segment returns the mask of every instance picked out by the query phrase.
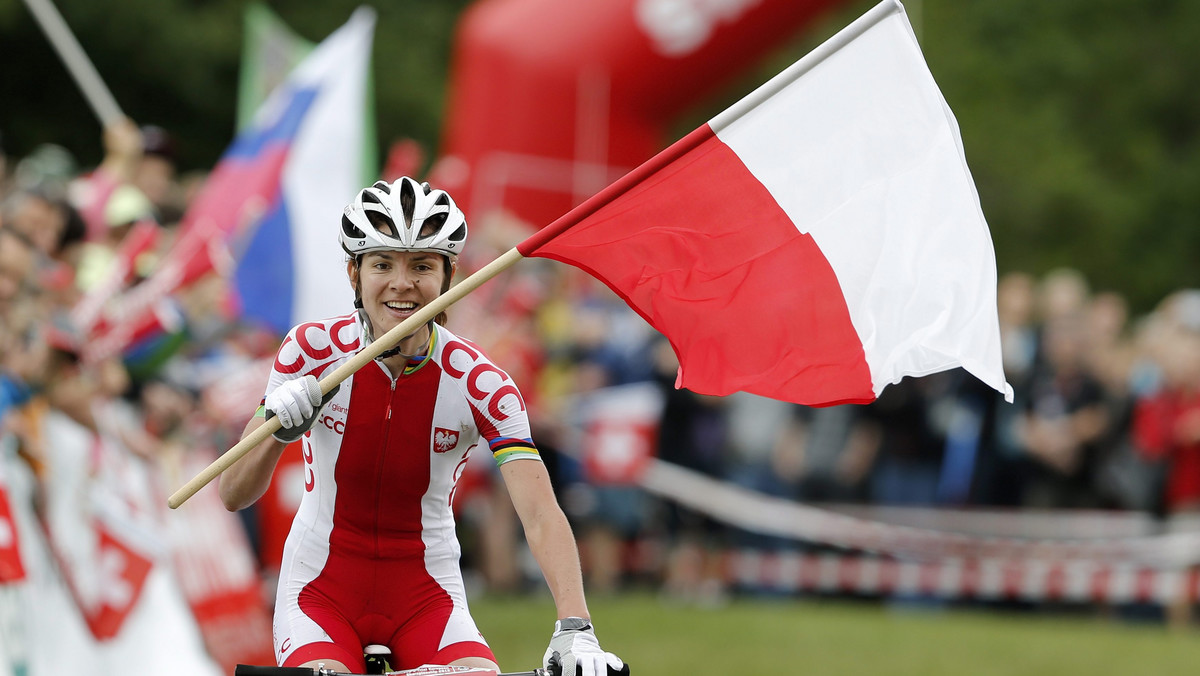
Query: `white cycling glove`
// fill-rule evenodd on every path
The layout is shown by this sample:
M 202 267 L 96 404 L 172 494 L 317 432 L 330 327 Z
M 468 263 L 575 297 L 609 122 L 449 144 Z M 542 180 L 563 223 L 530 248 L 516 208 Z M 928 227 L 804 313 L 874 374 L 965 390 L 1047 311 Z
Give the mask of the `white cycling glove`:
M 321 394 L 320 385 L 316 378 L 309 374 L 300 378 L 289 380 L 280 385 L 267 395 L 264 404 L 267 419 L 278 416 L 282 427 L 273 434 L 274 438 L 284 443 L 294 442 L 310 429 L 315 422 L 324 403 L 328 402 L 341 386 L 336 386 L 323 398 Z
M 628 666 L 614 654 L 603 650 L 599 644 L 590 621 L 582 618 L 566 618 L 555 622 L 555 630 L 543 659 L 543 666 L 548 670 L 553 671 L 551 664 L 561 666 L 560 676 L 606 676 L 611 673 L 629 674 Z

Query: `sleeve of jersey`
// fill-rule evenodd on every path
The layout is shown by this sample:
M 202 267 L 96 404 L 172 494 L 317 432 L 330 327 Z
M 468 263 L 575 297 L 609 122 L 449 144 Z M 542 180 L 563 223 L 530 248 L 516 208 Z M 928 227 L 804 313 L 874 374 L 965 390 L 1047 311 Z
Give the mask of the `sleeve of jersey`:
M 498 466 L 515 460 L 526 459 L 540 460 L 540 455 L 531 437 L 530 427 L 523 400 L 516 388 L 512 387 L 505 393 L 495 393 L 502 395 L 499 401 L 487 401 L 472 405 L 473 414 L 482 438 L 486 441 Z M 494 393 L 491 399 L 496 399 Z
M 265 397 L 286 381 L 299 377 L 304 374 L 295 366 L 301 362 L 295 361 L 298 353 L 297 346 L 295 339 L 296 328 L 294 326 L 288 333 L 277 352 L 275 361 L 270 373 L 265 389 L 254 417 L 265 418 L 266 414 L 265 407 Z

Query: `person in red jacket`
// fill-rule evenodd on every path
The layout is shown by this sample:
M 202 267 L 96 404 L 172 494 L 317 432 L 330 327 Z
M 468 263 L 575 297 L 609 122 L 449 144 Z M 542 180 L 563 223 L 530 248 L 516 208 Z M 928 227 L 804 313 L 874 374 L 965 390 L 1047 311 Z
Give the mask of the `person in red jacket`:
M 1162 386 L 1152 394 L 1139 400 L 1135 409 L 1133 423 L 1134 440 L 1141 452 L 1150 458 L 1165 461 L 1166 477 L 1163 496 L 1165 510 L 1170 514 L 1200 511 L 1200 331 L 1182 326 L 1168 328 L 1162 348 Z

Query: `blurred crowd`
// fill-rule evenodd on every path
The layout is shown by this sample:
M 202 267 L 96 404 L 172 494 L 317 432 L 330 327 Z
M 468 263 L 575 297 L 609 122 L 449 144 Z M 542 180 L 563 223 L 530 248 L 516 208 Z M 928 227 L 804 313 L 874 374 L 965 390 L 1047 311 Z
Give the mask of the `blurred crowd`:
M 998 280 L 998 306 L 1006 375 L 1017 393 L 1014 405 L 960 370 L 894 383 L 871 405 L 810 408 L 748 395 L 717 398 L 674 389 L 677 364 L 670 345 L 602 285 L 568 266 L 531 259 L 451 308 L 450 328 L 479 342 L 519 382 L 529 405 L 535 436 L 582 540 L 589 583 L 597 592 L 621 587 L 633 575 L 651 575 L 665 591 L 683 596 L 707 593 L 718 575 L 708 553 L 740 537 L 708 515 L 662 501 L 639 485 L 640 474 L 653 457 L 772 496 L 807 502 L 914 506 L 1134 510 L 1166 516 L 1200 509 L 1200 290 L 1176 290 L 1150 311 L 1135 315 L 1119 291 L 1095 291 L 1080 272 L 1064 268 L 1041 275 L 1010 271 Z M 95 168 L 81 168 L 66 149 L 47 145 L 22 158 L 0 156 L 0 431 L 9 464 L 21 463 L 43 481 L 51 481 L 38 421 L 55 411 L 89 430 L 109 429 L 139 462 L 157 465 L 173 488 L 186 480 L 182 459 L 196 448 L 228 449 L 257 404 L 266 377 L 233 387 L 233 379 L 273 356 L 279 337 L 242 323 L 216 272 L 173 297 L 177 318 L 156 335 L 111 354 L 88 352 L 91 335 L 78 326 L 100 304 L 144 280 L 170 245 L 201 176 L 178 176 L 170 133 L 126 121 L 105 131 L 105 160 Z M 492 589 L 517 589 L 524 573 L 515 521 L 489 467 L 478 466 L 464 479 L 459 501 L 468 566 Z M 470 268 L 505 250 L 524 228 L 501 217 L 473 224 Z M 261 548 L 265 538 L 251 511 L 244 520 L 251 542 Z M 116 406 L 127 415 L 100 413 Z

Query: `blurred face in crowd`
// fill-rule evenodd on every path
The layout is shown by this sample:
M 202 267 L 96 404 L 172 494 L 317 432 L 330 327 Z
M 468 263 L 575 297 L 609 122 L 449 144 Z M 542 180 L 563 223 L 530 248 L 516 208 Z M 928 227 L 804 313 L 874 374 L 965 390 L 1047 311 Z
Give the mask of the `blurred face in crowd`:
M 1061 317 L 1046 324 L 1043 339 L 1043 343 L 1047 360 L 1059 373 L 1075 373 L 1081 366 L 1087 344 L 1085 328 L 1081 319 L 1072 317 Z
M 40 195 L 34 194 L 27 194 L 20 197 L 12 215 L 11 227 L 21 233 L 41 251 L 49 255 L 54 254 L 66 224 L 65 214 L 54 204 Z
M 1048 323 L 1060 318 L 1079 314 L 1084 311 L 1090 291 L 1086 280 L 1079 272 L 1069 269 L 1060 269 L 1049 273 L 1044 277 L 1038 290 L 1038 306 L 1042 320 Z
M 0 312 L 5 312 L 30 278 L 34 268 L 34 253 L 30 245 L 13 232 L 0 228 Z
M 1165 380 L 1169 386 L 1187 391 L 1200 390 L 1200 332 L 1184 328 L 1171 328 L 1166 334 L 1163 349 L 1162 367 Z
M 1020 273 L 1009 273 L 1000 280 L 998 286 L 998 305 L 999 321 L 1003 326 L 1012 327 L 1022 327 L 1032 322 L 1034 313 L 1035 299 L 1035 281 L 1031 275 Z
M 146 427 L 152 434 L 161 437 L 179 429 L 189 414 L 195 407 L 195 403 L 187 392 L 162 382 L 155 382 L 146 383 L 141 396 Z
M 1116 293 L 1100 293 L 1095 296 L 1089 304 L 1087 310 L 1087 322 L 1089 338 L 1094 342 L 1102 344 L 1108 344 L 1116 341 L 1121 335 L 1125 328 L 1128 317 L 1128 308 L 1124 299 Z
M 158 155 L 146 155 L 139 164 L 134 179 L 134 183 L 154 205 L 160 205 L 168 204 L 171 189 L 175 176 L 175 168 L 170 160 Z

